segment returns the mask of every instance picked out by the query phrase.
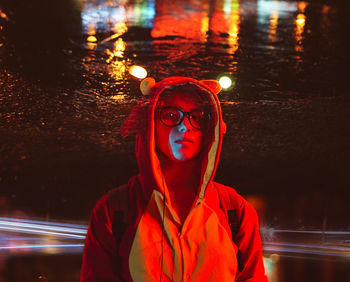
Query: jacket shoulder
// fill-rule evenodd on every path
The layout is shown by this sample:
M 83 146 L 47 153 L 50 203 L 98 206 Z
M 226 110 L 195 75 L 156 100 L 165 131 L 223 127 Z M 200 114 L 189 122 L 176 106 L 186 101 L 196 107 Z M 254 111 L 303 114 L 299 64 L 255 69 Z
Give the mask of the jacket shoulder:
M 116 211 L 120 211 L 126 213 L 127 213 L 129 200 L 128 194 L 129 196 L 129 185 L 127 184 L 122 184 L 124 185 L 119 186 L 108 191 L 107 195 L 105 195 L 108 204 L 109 214 L 113 216 Z
M 232 234 L 233 241 L 238 247 L 237 257 L 238 263 L 238 269 L 236 281 L 267 281 L 262 258 L 262 249 L 261 240 L 259 232 L 259 223 L 257 213 L 251 204 L 240 195 L 233 188 L 218 183 L 214 183 L 219 195 L 220 201 L 227 213 L 229 223 Z
M 222 207 L 226 210 L 235 210 L 237 211 L 240 218 L 245 216 L 246 215 L 251 215 L 255 216 L 256 212 L 252 205 L 242 196 L 233 188 L 219 183 L 214 182 L 214 186 L 216 187 Z
M 248 204 L 249 204 L 234 188 L 215 182 L 214 181 L 214 186 L 215 186 L 219 195 L 220 201 L 224 204 L 226 209 L 234 209 L 238 207 L 242 207 Z

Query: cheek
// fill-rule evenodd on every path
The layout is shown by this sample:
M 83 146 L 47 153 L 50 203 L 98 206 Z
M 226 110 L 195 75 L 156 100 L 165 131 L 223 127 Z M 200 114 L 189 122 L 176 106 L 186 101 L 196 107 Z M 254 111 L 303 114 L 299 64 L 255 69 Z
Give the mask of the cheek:
M 197 153 L 201 152 L 204 147 L 203 136 L 203 134 L 198 134 L 197 139 L 198 141 L 196 151 L 197 149 Z
M 158 121 L 157 120 L 155 127 L 155 142 L 157 147 L 163 154 L 167 154 L 167 153 L 169 150 L 169 128 L 164 126 L 163 124 Z

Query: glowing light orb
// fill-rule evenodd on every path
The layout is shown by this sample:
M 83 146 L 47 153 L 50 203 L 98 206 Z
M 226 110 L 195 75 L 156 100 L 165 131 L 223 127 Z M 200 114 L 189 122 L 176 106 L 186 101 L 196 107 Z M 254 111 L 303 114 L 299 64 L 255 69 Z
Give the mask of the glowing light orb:
M 147 77 L 147 72 L 143 67 L 137 66 L 132 66 L 129 71 L 129 73 L 133 76 L 138 78 L 143 79 Z
M 219 83 L 223 89 L 228 89 L 230 86 L 231 88 L 232 82 L 231 78 L 227 77 L 229 76 L 223 76 L 219 79 Z
M 94 36 L 89 36 L 87 39 L 88 42 L 97 42 L 97 38 Z

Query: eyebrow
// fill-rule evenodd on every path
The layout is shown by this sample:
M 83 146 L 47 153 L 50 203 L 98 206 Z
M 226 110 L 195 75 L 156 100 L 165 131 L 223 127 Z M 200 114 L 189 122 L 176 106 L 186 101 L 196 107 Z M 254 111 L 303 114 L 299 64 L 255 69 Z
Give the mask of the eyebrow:
M 183 107 L 176 105 L 166 104 L 164 104 L 159 107 L 156 107 L 160 109 L 166 107 L 176 108 L 184 112 L 201 111 L 207 112 L 206 111 L 205 107 L 202 106 L 198 107 L 193 107 L 192 109 L 192 107 L 188 110 L 185 111 L 183 108 Z

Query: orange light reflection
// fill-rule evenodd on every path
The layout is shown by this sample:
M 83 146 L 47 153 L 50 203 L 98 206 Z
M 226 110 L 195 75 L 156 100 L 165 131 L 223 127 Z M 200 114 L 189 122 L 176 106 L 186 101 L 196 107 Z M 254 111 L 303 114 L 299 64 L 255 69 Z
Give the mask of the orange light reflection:
M 229 45 L 228 52 L 233 53 L 238 49 L 238 41 L 240 20 L 239 7 L 239 0 L 227 0 L 225 4 L 221 7 L 217 6 L 214 6 L 213 13 L 211 17 L 209 29 L 213 36 L 210 40 L 216 43 L 221 44 L 225 43 Z M 223 37 L 219 35 L 225 34 L 229 33 L 227 39 L 221 38 Z
M 176 36 L 200 42 L 204 42 L 206 38 L 206 32 L 205 28 L 207 25 L 206 23 L 207 19 L 204 18 L 207 16 L 202 12 L 197 12 L 193 11 L 187 15 L 177 18 L 170 16 L 165 15 L 161 17 L 156 16 L 154 22 L 154 26 L 151 35 L 156 38 L 170 36 Z M 180 15 L 185 13 L 182 11 L 178 11 Z M 205 20 L 203 22 L 203 17 Z
M 122 94 L 118 95 L 114 95 L 110 96 L 110 99 L 116 102 L 120 102 L 118 103 L 124 102 L 127 96 L 126 94 Z
M 236 0 L 232 6 L 231 14 L 230 19 L 230 23 L 229 36 L 230 34 L 229 40 L 230 52 L 233 53 L 238 49 L 238 39 L 239 31 L 240 19 L 239 8 L 239 4 L 238 0 Z
M 96 42 L 97 42 L 97 38 L 95 36 L 91 35 L 87 38 L 88 43 L 89 42 L 93 42 L 91 43 Z
M 302 42 L 304 29 L 305 23 L 305 15 L 303 14 L 298 14 L 296 19 L 295 38 L 296 42 L 295 49 L 297 52 L 302 52 L 303 50 Z
M 298 12 L 297 16 L 295 20 L 295 45 L 295 50 L 298 52 L 303 52 L 303 46 L 302 42 L 304 30 L 306 19 L 305 15 L 305 11 L 308 5 L 308 3 L 303 1 L 299 2 L 298 3 Z
M 96 33 L 96 23 L 93 22 L 89 24 L 88 29 L 87 46 L 89 50 L 95 50 L 96 46 L 97 38 L 95 37 Z
M 122 80 L 125 75 L 126 71 L 125 61 L 124 57 L 124 53 L 126 46 L 126 45 L 122 38 L 117 39 L 114 44 L 114 48 L 112 51 L 108 49 L 107 48 L 106 52 L 109 56 L 107 60 L 105 61 L 109 64 L 108 68 L 108 71 L 112 77 L 113 77 L 118 80 Z
M 9 20 L 6 14 L 0 9 L 0 17 L 8 21 Z
M 277 38 L 276 33 L 277 33 L 278 21 L 279 16 L 277 11 L 275 9 L 270 15 L 269 35 L 269 40 L 272 42 L 276 42 Z
M 324 4 L 322 8 L 322 13 L 325 14 L 326 14 L 330 11 L 331 7 L 328 5 Z
M 305 12 L 305 10 L 308 5 L 308 3 L 304 1 L 299 1 L 297 5 L 298 9 L 299 12 L 304 14 Z

